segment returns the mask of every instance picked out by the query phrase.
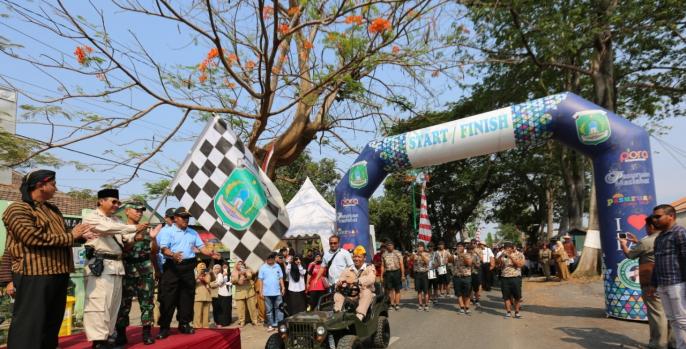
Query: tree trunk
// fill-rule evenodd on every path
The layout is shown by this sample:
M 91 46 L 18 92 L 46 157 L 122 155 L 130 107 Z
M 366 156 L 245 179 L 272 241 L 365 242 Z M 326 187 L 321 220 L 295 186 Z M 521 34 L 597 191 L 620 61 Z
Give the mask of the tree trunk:
M 596 198 L 596 187 L 593 180 L 591 188 L 589 211 L 589 225 L 587 231 L 583 250 L 575 270 L 572 274 L 573 277 L 588 277 L 600 275 L 602 263 L 601 260 L 602 253 L 601 247 L 598 214 Z
M 609 19 L 617 5 L 617 0 L 604 0 L 597 2 L 597 11 L 594 17 L 599 30 L 594 39 L 594 52 L 591 61 L 592 78 L 595 96 L 595 103 L 611 111 L 615 111 L 616 99 L 614 73 L 614 58 L 612 44 L 612 33 L 609 23 Z M 582 255 L 577 268 L 572 275 L 578 277 L 600 275 L 601 271 L 601 250 L 599 226 L 596 197 L 596 183 L 592 179 L 589 213 L 589 225 Z M 591 178 L 595 178 L 592 174 Z
M 553 227 L 554 221 L 553 223 L 554 217 L 554 206 L 555 202 L 554 197 L 554 189 L 549 180 L 548 185 L 546 189 L 546 228 L 547 228 L 546 235 L 546 241 L 552 239 L 554 232 Z
M 561 163 L 562 173 L 566 197 L 566 216 L 568 225 L 567 229 L 582 229 L 582 221 L 584 210 L 584 205 L 586 196 L 585 187 L 585 157 L 580 153 L 570 148 L 559 146 L 560 154 L 559 159 Z M 565 233 L 569 230 L 562 230 L 563 227 L 561 223 L 560 235 Z

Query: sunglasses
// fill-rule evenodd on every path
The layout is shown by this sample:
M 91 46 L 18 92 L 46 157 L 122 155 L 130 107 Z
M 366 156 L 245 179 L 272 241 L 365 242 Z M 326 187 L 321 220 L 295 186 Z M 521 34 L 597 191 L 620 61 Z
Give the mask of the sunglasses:
M 658 219 L 663 216 L 665 215 L 656 215 L 654 214 L 650 216 L 652 217 L 650 218 L 654 219 Z
M 112 199 L 110 202 L 114 205 L 121 205 L 122 202 L 116 199 Z

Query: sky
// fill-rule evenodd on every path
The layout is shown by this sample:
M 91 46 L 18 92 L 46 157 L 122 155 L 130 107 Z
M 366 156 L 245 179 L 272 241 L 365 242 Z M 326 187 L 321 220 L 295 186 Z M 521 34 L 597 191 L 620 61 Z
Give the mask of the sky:
M 207 51 L 207 46 L 196 46 L 188 39 L 179 41 L 177 26 L 139 16 L 124 16 L 114 9 L 105 7 L 109 30 L 120 46 L 136 45 L 130 33 L 136 33 L 144 47 L 154 56 L 162 61 L 177 64 L 194 65 L 202 59 Z M 667 119 L 661 125 L 669 128 L 669 132 L 652 139 L 652 157 L 658 203 L 668 203 L 686 196 L 686 185 L 682 184 L 686 173 L 686 119 Z M 110 159 L 126 157 L 119 150 L 121 145 L 147 146 L 151 137 L 158 139 L 171 129 L 181 117 L 181 111 L 170 108 L 162 108 L 139 121 L 131 123 L 125 130 L 108 133 L 96 139 L 81 142 L 68 146 L 73 150 Z M 37 96 L 54 97 L 59 96 L 57 79 L 69 86 L 93 86 L 99 82 L 90 76 L 56 73 L 54 80 L 43 74 L 35 67 L 0 54 L 0 77 Z M 154 161 L 142 166 L 156 173 L 142 172 L 140 177 L 120 187 L 122 197 L 140 193 L 144 190 L 143 184 L 167 177 L 169 169 L 178 168 L 197 136 L 204 126 L 203 122 L 191 122 L 181 130 L 176 140 L 168 144 Z M 86 189 L 97 191 L 105 182 L 130 175 L 130 169 L 121 166 L 114 168 L 106 161 L 64 150 L 54 150 L 54 154 L 61 158 L 94 165 L 95 171 L 83 171 L 68 165 L 58 169 L 58 186 L 63 191 Z M 73 51 L 79 43 L 72 40 L 58 38 L 23 22 L 11 18 L 0 22 L 0 36 L 26 45 L 25 50 L 38 57 L 39 53 L 47 53 L 73 60 Z M 446 81 L 437 78 L 433 83 L 437 93 L 434 99 L 423 101 L 425 108 L 440 109 L 447 103 L 463 97 L 467 92 L 456 88 Z M 97 112 L 112 116 L 122 113 L 122 109 L 116 106 L 92 101 L 68 101 L 60 105 L 65 109 Z M 336 159 L 338 168 L 345 172 L 354 161 L 356 154 L 343 155 L 328 147 L 322 147 L 313 142 L 308 148 L 315 159 L 326 157 Z M 17 134 L 45 140 L 51 135 L 45 127 L 21 121 L 17 127 Z M 360 148 L 380 134 L 342 132 L 343 137 L 355 146 Z M 141 109 L 150 104 L 150 99 L 143 95 L 127 95 L 122 101 Z M 69 2 L 69 7 L 80 13 L 88 14 L 89 8 L 80 8 L 84 2 Z M 392 76 L 398 72 L 383 70 L 377 75 L 382 78 Z M 161 208 L 175 205 L 175 200 L 170 199 L 160 204 Z M 371 121 L 364 121 L 359 126 L 363 128 L 375 128 Z M 19 104 L 31 103 L 23 94 L 19 99 Z M 153 76 L 149 72 L 141 71 L 143 75 Z M 397 114 L 401 118 L 409 115 Z M 380 188 L 375 195 L 382 193 Z

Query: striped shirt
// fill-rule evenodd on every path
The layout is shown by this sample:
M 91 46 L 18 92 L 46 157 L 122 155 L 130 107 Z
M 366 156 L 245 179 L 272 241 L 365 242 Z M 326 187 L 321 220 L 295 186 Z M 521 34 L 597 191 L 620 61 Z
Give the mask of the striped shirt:
M 10 253 L 14 258 L 12 262 L 12 272 L 25 275 L 49 275 L 69 273 L 74 271 L 74 264 L 72 255 L 73 235 L 66 230 L 65 222 L 60 211 L 51 203 L 35 203 L 35 209 L 25 202 L 15 202 L 10 205 L 4 213 L 2 219 L 7 229 L 6 251 Z

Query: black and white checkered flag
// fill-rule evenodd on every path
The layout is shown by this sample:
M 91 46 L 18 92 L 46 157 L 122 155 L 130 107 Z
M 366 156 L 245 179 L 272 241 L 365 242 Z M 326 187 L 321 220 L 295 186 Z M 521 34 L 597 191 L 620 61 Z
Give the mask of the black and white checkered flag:
M 224 120 L 216 117 L 208 123 L 171 185 L 171 189 L 184 208 L 185 206 L 199 224 L 219 238 L 223 244 L 229 248 L 235 256 L 244 261 L 252 270 L 257 270 L 269 254 L 274 250 L 289 227 L 289 219 L 280 193 L 265 173 L 260 169 L 251 153 L 228 127 Z

